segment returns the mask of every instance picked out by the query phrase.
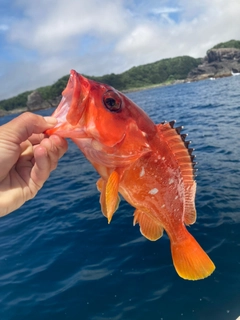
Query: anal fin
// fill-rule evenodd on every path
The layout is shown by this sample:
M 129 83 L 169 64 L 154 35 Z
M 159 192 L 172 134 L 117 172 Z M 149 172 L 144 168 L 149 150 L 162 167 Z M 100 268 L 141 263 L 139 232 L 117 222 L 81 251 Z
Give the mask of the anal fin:
M 100 199 L 101 209 L 104 216 L 108 219 L 108 223 L 110 223 L 113 215 L 114 213 L 118 208 L 120 200 L 120 198 L 118 194 L 119 182 L 119 176 L 117 172 L 113 171 L 109 177 L 107 181 L 101 178 L 97 181 L 97 187 L 100 192 L 101 192 Z
M 146 213 L 140 210 L 136 209 L 135 213 L 134 214 L 134 218 L 133 225 L 136 225 L 136 223 L 139 223 L 140 227 L 140 231 L 142 235 L 146 237 L 148 240 L 155 241 L 159 239 L 163 234 L 163 227 L 155 221 Z
M 97 185 L 98 192 L 99 190 L 100 194 L 101 192 L 99 201 L 101 206 L 101 210 L 104 216 L 107 218 L 106 202 L 105 195 L 106 185 L 106 181 L 101 178 L 97 181 L 96 185 Z

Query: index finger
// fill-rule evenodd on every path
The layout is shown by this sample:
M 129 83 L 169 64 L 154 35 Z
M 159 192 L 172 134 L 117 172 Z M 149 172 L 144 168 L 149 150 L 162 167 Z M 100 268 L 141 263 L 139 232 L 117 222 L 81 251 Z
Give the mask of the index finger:
M 45 134 L 41 133 L 39 134 L 32 134 L 31 137 L 28 138 L 28 140 L 33 144 L 31 145 L 35 145 L 40 144 L 40 143 L 43 139 L 49 137 Z
M 33 133 L 37 134 L 41 133 L 57 124 L 57 120 L 52 117 L 44 117 L 28 112 L 26 112 L 0 127 L 1 138 L 8 141 L 9 143 L 13 143 L 18 145 L 29 138 Z

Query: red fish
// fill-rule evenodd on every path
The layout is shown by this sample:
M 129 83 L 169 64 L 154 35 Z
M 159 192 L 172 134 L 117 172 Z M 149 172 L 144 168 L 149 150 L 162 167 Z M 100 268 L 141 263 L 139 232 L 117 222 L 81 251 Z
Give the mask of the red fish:
M 58 124 L 52 129 L 47 130 L 48 135 L 55 134 L 67 138 L 71 138 L 77 145 L 101 176 L 97 183 L 97 187 L 100 192 L 100 202 L 103 215 L 110 221 L 119 204 L 119 193 L 135 208 L 133 224 L 139 224 L 141 233 L 148 239 L 152 241 L 158 240 L 165 230 L 170 239 L 173 263 L 179 276 L 185 279 L 194 280 L 205 278 L 213 272 L 215 267 L 212 261 L 189 232 L 187 231 L 186 226 L 194 223 L 196 219 L 195 201 L 196 183 L 194 179 L 194 166 L 192 152 L 185 140 L 186 135 L 180 135 L 181 127 L 174 129 L 174 122 L 164 123 L 155 125 L 145 112 L 127 97 L 110 86 L 89 80 L 72 70 L 68 84 L 62 95 L 62 100 L 52 115 L 58 119 Z

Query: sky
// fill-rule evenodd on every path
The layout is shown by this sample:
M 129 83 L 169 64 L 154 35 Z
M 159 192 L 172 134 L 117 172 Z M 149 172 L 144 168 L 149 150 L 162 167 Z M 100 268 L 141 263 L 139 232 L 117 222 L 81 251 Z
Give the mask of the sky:
M 207 50 L 216 44 L 233 39 L 240 40 L 240 0 L 234 0 L 144 0 L 37 0 L 0 0 L 0 101 L 26 91 L 52 84 L 73 69 L 80 73 L 97 76 L 112 73 L 120 73 L 138 65 L 150 63 L 165 58 L 187 55 L 194 57 L 204 57 Z

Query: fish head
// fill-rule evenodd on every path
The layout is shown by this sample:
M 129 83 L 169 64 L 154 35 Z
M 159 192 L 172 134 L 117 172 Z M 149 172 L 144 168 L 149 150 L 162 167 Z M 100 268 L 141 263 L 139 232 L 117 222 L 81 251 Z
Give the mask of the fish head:
M 79 139 L 89 138 L 93 141 L 95 146 L 98 145 L 99 149 L 118 147 L 118 152 L 120 147 L 122 153 L 127 152 L 127 153 L 146 148 L 146 139 L 147 133 L 155 131 L 155 127 L 153 123 L 143 111 L 123 94 L 108 85 L 104 84 L 88 79 L 73 70 L 72 69 L 68 83 L 62 94 L 62 99 L 59 105 L 52 115 L 58 119 L 58 124 L 53 128 L 46 131 L 47 135 L 56 134 L 66 138 L 71 138 L 75 141 Z

